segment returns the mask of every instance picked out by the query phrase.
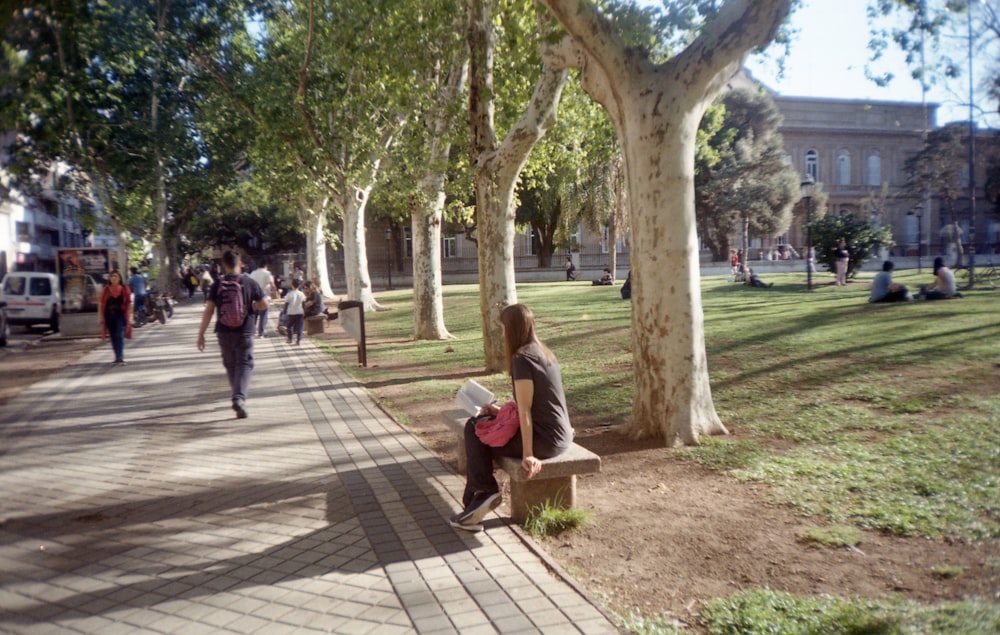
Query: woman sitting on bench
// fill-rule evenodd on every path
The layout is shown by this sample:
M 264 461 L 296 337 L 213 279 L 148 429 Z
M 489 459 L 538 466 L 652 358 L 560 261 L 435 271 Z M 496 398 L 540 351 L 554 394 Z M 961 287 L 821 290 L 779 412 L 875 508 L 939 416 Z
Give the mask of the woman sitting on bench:
M 492 447 L 481 441 L 476 432 L 476 419 L 472 418 L 466 424 L 464 435 L 467 463 L 467 481 L 463 497 L 464 511 L 450 518 L 451 526 L 468 531 L 477 532 L 483 529 L 481 521 L 502 502 L 499 487 L 493 473 L 493 457 L 522 458 L 521 467 L 530 479 L 542 471 L 541 460 L 558 455 L 571 447 L 573 441 L 559 365 L 554 355 L 536 336 L 533 313 L 524 304 L 506 306 L 499 314 L 504 340 L 508 371 L 512 378 L 514 395 L 517 406 L 519 429 L 503 447 Z M 499 410 L 494 404 L 483 409 L 494 416 Z

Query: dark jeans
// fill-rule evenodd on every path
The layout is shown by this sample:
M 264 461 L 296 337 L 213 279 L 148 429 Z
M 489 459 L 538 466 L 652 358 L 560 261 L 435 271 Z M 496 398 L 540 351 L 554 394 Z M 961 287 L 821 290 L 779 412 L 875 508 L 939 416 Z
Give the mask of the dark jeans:
M 889 291 L 886 296 L 875 302 L 897 302 L 906 301 L 908 298 L 908 290 L 904 287 L 900 289 Z
M 943 292 L 939 290 L 935 289 L 928 291 L 923 291 L 922 294 L 926 300 L 938 300 L 949 299 L 949 297 Z
M 523 454 L 522 440 L 520 431 L 503 447 L 491 447 L 482 442 L 476 434 L 474 417 L 466 422 L 464 434 L 467 462 L 467 481 L 463 497 L 463 508 L 468 506 L 476 492 L 495 493 L 499 491 L 499 486 L 493 474 L 493 459 L 502 457 L 521 458 Z M 562 450 L 554 448 L 536 435 L 533 441 L 534 457 L 541 459 L 550 458 L 559 454 Z
M 286 325 L 288 336 L 288 342 L 291 343 L 295 334 L 296 338 L 296 342 L 301 342 L 303 330 L 304 317 L 301 313 L 296 315 L 286 315 Z
M 145 295 L 140 295 L 136 294 L 134 297 L 134 319 L 136 323 L 141 325 L 145 323 Z
M 105 323 L 114 353 L 116 361 L 124 360 L 124 346 L 126 322 L 126 316 L 122 313 L 107 313 L 105 316 Z
M 246 400 L 254 364 L 253 353 L 254 353 L 253 332 L 237 332 L 220 329 L 217 334 L 223 360 L 230 386 L 233 400 Z
M 268 309 L 266 308 L 261 311 L 255 312 L 256 328 L 257 334 L 262 336 L 264 333 L 267 325 L 268 315 Z

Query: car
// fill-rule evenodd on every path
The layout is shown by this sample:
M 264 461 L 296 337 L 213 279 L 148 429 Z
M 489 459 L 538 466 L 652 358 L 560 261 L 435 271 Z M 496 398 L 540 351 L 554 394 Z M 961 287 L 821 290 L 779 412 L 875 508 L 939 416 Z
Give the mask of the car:
M 12 325 L 32 326 L 39 324 L 47 324 L 52 331 L 59 331 L 59 323 L 61 302 L 59 278 L 54 273 L 36 272 L 18 272 L 9 272 L 0 283 L 0 300 L 6 303 L 7 322 Z
M 6 346 L 10 337 L 10 326 L 7 319 L 6 308 L 6 302 L 0 300 L 0 347 Z

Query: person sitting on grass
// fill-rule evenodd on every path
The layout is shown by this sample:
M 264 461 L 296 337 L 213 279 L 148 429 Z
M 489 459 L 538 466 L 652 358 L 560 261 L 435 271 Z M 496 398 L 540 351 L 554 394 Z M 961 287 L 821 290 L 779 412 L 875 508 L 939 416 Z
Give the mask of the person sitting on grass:
M 759 288 L 768 288 L 773 287 L 773 283 L 764 283 L 754 271 L 752 268 L 748 268 L 748 275 L 745 283 L 747 286 L 751 286 Z
M 882 271 L 875 276 L 872 282 L 869 302 L 893 302 L 908 301 L 912 299 L 906 287 L 903 285 L 892 282 L 892 272 L 895 264 L 891 261 L 884 261 Z
M 958 298 L 963 297 L 957 291 L 954 273 L 945 265 L 942 257 L 935 257 L 933 270 L 936 279 L 930 284 L 922 287 L 918 297 L 922 297 L 927 300 L 934 300 Z
M 597 280 L 592 281 L 592 286 L 614 286 L 614 279 L 611 273 L 610 269 L 604 267 L 602 276 Z

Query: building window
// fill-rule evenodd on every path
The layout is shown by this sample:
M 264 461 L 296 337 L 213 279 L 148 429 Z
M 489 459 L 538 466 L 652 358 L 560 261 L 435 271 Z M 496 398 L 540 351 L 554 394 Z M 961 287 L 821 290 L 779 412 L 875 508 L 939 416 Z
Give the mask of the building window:
M 805 173 L 813 178 L 814 181 L 819 181 L 818 174 L 818 153 L 814 150 L 810 150 L 806 152 L 805 159 Z
M 452 235 L 442 237 L 442 258 L 453 258 L 457 257 L 457 243 L 456 236 Z
M 537 254 L 534 237 L 535 233 L 535 229 L 533 226 L 529 226 L 528 230 L 525 236 L 526 240 L 525 253 L 527 255 L 536 256 Z
M 869 154 L 867 163 L 868 180 L 867 184 L 870 186 L 880 186 L 882 181 L 881 172 L 881 160 L 878 151 L 873 151 Z
M 413 255 L 412 227 L 404 227 L 403 229 L 405 250 L 405 257 L 408 259 L 412 259 Z
M 837 158 L 837 185 L 850 185 L 850 156 L 847 150 L 839 150 Z
M 18 242 L 23 242 L 28 243 L 32 242 L 31 227 L 29 223 L 23 222 L 16 222 L 16 233 Z

